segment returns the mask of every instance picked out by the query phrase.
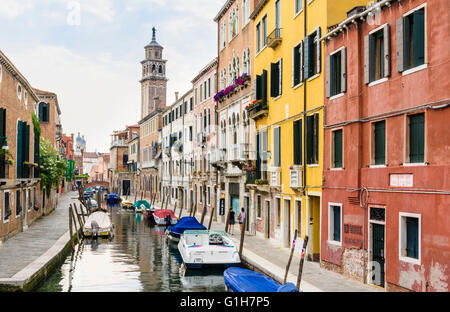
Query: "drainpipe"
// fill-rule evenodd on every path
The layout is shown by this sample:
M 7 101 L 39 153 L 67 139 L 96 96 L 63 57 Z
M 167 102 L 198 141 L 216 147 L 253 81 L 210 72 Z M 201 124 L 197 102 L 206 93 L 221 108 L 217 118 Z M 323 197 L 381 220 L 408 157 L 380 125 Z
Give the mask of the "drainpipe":
M 307 163 L 307 152 L 306 145 L 307 147 L 306 141 L 307 143 L 306 128 L 306 113 L 305 113 L 307 109 L 306 103 L 307 95 L 307 90 L 306 86 L 307 82 L 305 78 L 304 71 L 304 65 L 305 61 L 304 60 L 302 69 L 303 73 L 303 77 L 304 81 L 303 87 L 304 93 L 304 109 L 303 130 L 303 144 L 304 154 L 303 161 L 304 165 L 303 172 L 303 196 L 306 196 L 306 191 Z M 304 8 L 304 38 L 306 38 L 307 34 L 307 5 L 305 5 Z M 307 223 L 308 225 L 308 221 L 307 219 Z

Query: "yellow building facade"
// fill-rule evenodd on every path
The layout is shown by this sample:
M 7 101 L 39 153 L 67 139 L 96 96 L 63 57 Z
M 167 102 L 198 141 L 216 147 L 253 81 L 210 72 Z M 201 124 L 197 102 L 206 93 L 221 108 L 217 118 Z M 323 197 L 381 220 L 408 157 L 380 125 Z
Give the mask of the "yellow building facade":
M 265 237 L 283 242 L 284 247 L 289 247 L 296 231 L 303 238 L 308 234 L 307 258 L 316 261 L 320 259 L 321 198 L 323 170 L 323 155 L 324 81 L 325 65 L 320 38 L 328 32 L 328 28 L 347 18 L 347 12 L 356 7 L 367 4 L 368 0 L 260 0 L 251 15 L 254 22 L 254 72 L 256 84 L 256 100 L 261 100 L 248 108 L 249 115 L 256 123 L 259 156 L 257 162 L 257 169 L 260 173 L 255 188 L 255 205 L 258 212 Z

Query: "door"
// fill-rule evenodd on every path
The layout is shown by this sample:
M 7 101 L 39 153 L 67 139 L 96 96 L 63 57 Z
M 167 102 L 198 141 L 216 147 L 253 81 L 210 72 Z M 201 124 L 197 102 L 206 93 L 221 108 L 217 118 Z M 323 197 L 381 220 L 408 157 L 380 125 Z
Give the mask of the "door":
M 239 204 L 239 198 L 237 197 L 231 197 L 232 207 L 232 208 L 235 213 L 235 217 L 237 218 L 239 214 L 240 209 Z
M 386 226 L 374 223 L 372 225 L 372 261 L 379 264 L 375 264 L 375 271 L 372 277 L 372 283 L 378 286 L 384 287 L 385 281 L 385 259 L 384 254 L 385 246 L 384 242 L 385 234 L 385 227 Z M 381 272 L 378 276 L 377 271 Z
M 123 193 L 121 193 L 125 196 L 130 195 L 130 187 L 131 185 L 130 180 L 123 180 L 122 183 L 122 189 Z
M 285 248 L 290 246 L 291 236 L 290 230 L 291 226 L 290 209 L 291 200 L 284 200 L 283 214 L 284 214 L 283 218 L 284 224 L 283 223 L 284 239 L 284 244 Z

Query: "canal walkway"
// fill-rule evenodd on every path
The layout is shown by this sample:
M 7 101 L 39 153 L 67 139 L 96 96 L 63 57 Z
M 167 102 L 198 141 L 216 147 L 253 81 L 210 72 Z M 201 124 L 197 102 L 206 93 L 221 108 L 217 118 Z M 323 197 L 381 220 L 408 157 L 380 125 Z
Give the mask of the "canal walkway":
M 29 290 L 33 288 L 37 282 L 41 281 L 52 267 L 57 265 L 59 260 L 63 257 L 69 246 L 70 236 L 68 229 L 69 227 L 69 205 L 72 203 L 79 205 L 77 192 L 70 192 L 61 195 L 58 202 L 57 208 L 49 215 L 36 220 L 26 231 L 20 233 L 9 239 L 0 246 L 0 291 L 25 290 Z
M 253 268 L 265 274 L 280 283 L 283 282 L 287 263 L 290 255 L 290 249 L 285 247 L 273 240 L 267 240 L 261 237 L 252 235 L 246 235 L 244 241 L 243 260 Z M 384 290 L 377 287 L 365 284 L 346 277 L 340 274 L 321 268 L 319 262 L 304 261 L 301 285 L 301 290 L 307 292 L 382 292 Z M 300 253 L 296 252 L 291 263 L 287 281 L 297 284 L 297 278 L 299 269 Z M 232 238 L 239 249 L 240 239 L 239 223 L 234 226 L 234 234 Z M 225 230 L 225 224 L 213 221 L 211 229 L 216 230 Z M 209 226 L 209 217 L 207 214 L 203 223 L 205 226 Z M 197 212 L 196 217 L 200 222 L 201 219 L 201 212 Z M 183 211 L 183 217 L 189 214 L 185 211 Z M 179 208 L 176 212 L 177 218 L 179 214 Z M 169 206 L 168 209 L 174 209 Z

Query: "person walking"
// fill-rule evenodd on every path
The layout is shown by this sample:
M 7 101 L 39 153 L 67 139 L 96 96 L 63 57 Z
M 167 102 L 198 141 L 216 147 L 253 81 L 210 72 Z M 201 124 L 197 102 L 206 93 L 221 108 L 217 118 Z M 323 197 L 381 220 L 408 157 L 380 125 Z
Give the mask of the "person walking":
M 229 210 L 228 231 L 229 234 L 233 235 L 233 230 L 235 222 L 235 213 L 231 207 Z
M 240 229 L 241 233 L 245 230 L 244 228 L 244 224 L 245 216 L 246 216 L 244 208 L 242 208 L 241 211 L 238 216 L 238 220 L 240 225 Z

